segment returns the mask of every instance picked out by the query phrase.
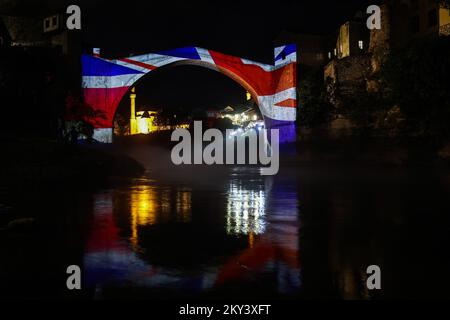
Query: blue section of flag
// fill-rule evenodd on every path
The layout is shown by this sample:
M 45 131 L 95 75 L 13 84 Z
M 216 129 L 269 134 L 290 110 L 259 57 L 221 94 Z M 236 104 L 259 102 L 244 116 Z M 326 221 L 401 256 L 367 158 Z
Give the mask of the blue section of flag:
M 295 49 L 297 49 L 295 44 L 289 44 L 291 45 L 286 45 L 284 49 L 276 56 L 275 61 L 283 60 L 283 57 L 285 57 L 292 53 L 296 52 L 297 50 Z
M 159 54 L 164 55 L 175 57 L 188 59 L 199 60 L 201 59 L 195 47 L 184 47 L 186 48 L 182 48 L 171 50 L 170 50 L 159 52 Z
M 119 65 L 109 62 L 99 58 L 84 54 L 83 53 L 82 58 L 82 76 L 114 76 L 130 74 L 137 74 L 144 73 L 139 71 Z

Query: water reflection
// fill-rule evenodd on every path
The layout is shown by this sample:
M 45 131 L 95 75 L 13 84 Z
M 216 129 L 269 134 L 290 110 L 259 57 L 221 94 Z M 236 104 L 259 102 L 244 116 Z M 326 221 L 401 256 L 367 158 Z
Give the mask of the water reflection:
M 449 297 L 450 278 L 445 275 L 449 269 L 450 223 L 450 188 L 448 176 L 439 172 L 422 171 L 393 168 L 326 168 L 322 165 L 317 167 L 294 167 L 274 177 L 262 177 L 250 171 L 237 170 L 223 177 L 194 174 L 202 184 L 182 176 L 177 180 L 173 176 L 156 181 L 146 178 L 95 193 L 61 190 L 58 194 L 33 191 L 15 201 L 18 216 L 26 216 L 37 211 L 42 212 L 37 229 L 25 236 L 18 230 L 3 231 L 1 245 L 3 259 L 0 265 L 4 296 L 41 297 L 46 293 L 66 295 L 68 290 L 59 291 L 65 282 L 65 273 L 55 278 L 55 270 L 62 270 L 69 264 L 82 264 L 85 293 L 91 295 L 95 287 L 95 297 L 130 297 L 130 290 L 139 298 L 166 297 L 198 297 L 223 296 L 227 298 L 289 297 L 362 299 L 385 298 L 435 298 Z M 366 267 L 373 263 L 382 268 L 382 291 L 367 291 L 365 284 L 367 278 Z
M 226 228 L 228 234 L 243 235 L 248 235 L 252 236 L 256 234 L 262 234 L 265 230 L 265 195 L 264 190 L 249 190 L 240 185 L 239 181 L 233 180 L 230 184 L 228 189 L 227 198 Z
M 256 286 L 274 293 L 292 293 L 300 284 L 298 252 L 297 217 L 297 196 L 295 192 L 280 191 L 265 177 L 250 178 L 233 175 L 215 190 L 205 190 L 201 187 L 185 187 L 174 185 L 163 185 L 151 180 L 138 180 L 130 187 L 117 188 L 99 193 L 95 196 L 94 209 L 84 260 L 87 287 L 95 287 L 98 293 L 104 288 L 143 287 L 158 290 L 192 293 L 208 290 L 240 290 L 246 285 L 254 291 Z
M 134 250 L 136 250 L 138 245 L 138 227 L 152 225 L 171 221 L 171 214 L 173 211 L 175 215 L 174 220 L 177 222 L 181 222 L 185 223 L 190 221 L 191 217 L 191 194 L 190 190 L 177 189 L 175 192 L 169 188 L 158 189 L 153 186 L 145 185 L 141 185 L 132 189 L 130 197 L 131 231 L 130 241 Z M 171 198 L 174 193 L 174 199 Z

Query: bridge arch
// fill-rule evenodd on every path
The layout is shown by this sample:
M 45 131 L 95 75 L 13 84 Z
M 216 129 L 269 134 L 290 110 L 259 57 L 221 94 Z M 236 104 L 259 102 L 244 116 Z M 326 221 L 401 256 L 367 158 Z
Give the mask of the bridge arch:
M 108 143 L 112 142 L 113 122 L 114 116 L 120 102 L 129 89 L 140 79 L 155 69 L 167 66 L 183 64 L 196 65 L 215 70 L 224 74 L 234 80 L 250 92 L 257 103 L 267 128 L 279 128 L 281 142 L 291 142 L 295 140 L 295 127 L 297 100 L 296 95 L 296 48 L 294 44 L 275 48 L 275 65 L 264 64 L 196 47 L 190 47 L 118 59 L 110 60 L 96 56 L 82 55 L 82 86 L 85 103 L 95 110 L 100 115 L 89 120 L 94 127 L 94 139 Z

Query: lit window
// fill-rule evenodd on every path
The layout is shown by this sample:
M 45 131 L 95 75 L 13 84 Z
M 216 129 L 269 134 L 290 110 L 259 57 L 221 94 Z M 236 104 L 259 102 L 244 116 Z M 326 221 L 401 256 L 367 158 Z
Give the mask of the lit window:
M 358 45 L 359 49 L 363 50 L 364 48 L 364 43 L 361 39 L 359 42 L 358 40 Z
M 334 56 L 337 56 L 337 49 L 335 47 L 334 52 Z
M 331 52 L 328 52 L 328 57 L 330 60 L 332 56 Z

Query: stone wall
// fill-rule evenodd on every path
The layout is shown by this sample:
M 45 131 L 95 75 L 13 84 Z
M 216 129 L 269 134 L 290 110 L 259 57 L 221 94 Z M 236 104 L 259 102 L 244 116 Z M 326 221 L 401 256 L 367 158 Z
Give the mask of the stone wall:
M 340 99 L 354 95 L 356 93 L 366 90 L 366 83 L 371 71 L 371 63 L 370 56 L 366 55 L 359 55 L 343 58 L 345 59 L 336 59 L 332 61 L 325 66 L 324 73 L 325 80 L 330 102 L 337 107 L 339 107 L 341 103 Z
M 382 64 L 386 57 L 390 54 L 391 48 L 390 42 L 391 40 L 391 34 L 390 11 L 388 5 L 385 4 L 381 6 L 381 30 L 372 30 L 370 34 L 369 52 L 372 56 L 371 60 L 372 70 L 373 73 L 379 72 Z

